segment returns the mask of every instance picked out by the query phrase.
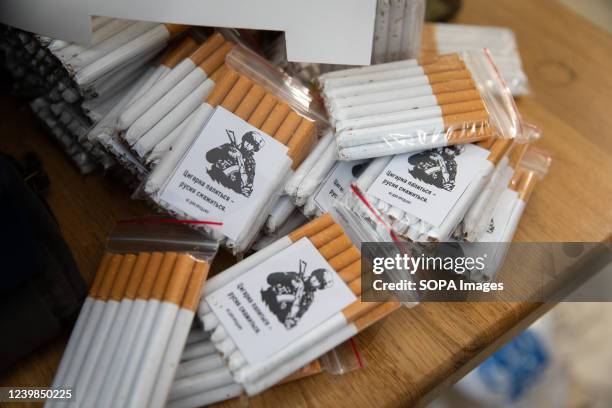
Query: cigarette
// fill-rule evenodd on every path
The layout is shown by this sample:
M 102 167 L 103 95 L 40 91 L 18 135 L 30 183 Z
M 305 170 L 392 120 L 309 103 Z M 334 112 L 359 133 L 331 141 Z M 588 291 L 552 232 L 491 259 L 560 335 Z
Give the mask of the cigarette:
M 460 225 L 457 229 L 455 235 L 467 241 L 472 241 L 481 234 L 489 221 L 494 207 L 491 203 L 495 201 L 494 197 L 499 197 L 510 181 L 514 172 L 514 167 L 510 166 L 508 157 L 504 156 L 500 161 L 493 172 L 489 181 L 480 193 L 465 215 Z
M 147 154 L 159 143 L 177 127 L 200 105 L 202 100 L 208 96 L 214 87 L 214 81 L 207 79 L 191 92 L 176 106 L 159 121 L 149 130 L 141 136 L 130 134 L 133 127 L 130 127 L 124 137 L 128 143 L 132 143 L 132 148 L 141 158 Z M 135 121 L 135 126 L 144 116 Z M 139 137 L 136 139 L 130 139 L 130 137 Z
M 328 173 L 336 162 L 338 154 L 335 140 L 329 143 L 317 162 L 303 179 L 303 180 L 298 187 L 295 195 L 299 198 L 310 196 Z
M 81 86 L 86 86 L 105 74 L 111 71 L 116 67 L 167 42 L 171 38 L 176 36 L 185 31 L 189 27 L 184 25 L 164 24 L 158 25 L 107 54 L 101 58 L 87 65 L 76 73 L 74 78 L 75 82 Z
M 109 296 L 102 316 L 96 328 L 95 334 L 88 348 L 86 357 L 81 365 L 76 382 L 75 387 L 86 391 L 81 397 L 83 402 L 89 390 L 89 381 L 92 375 L 97 362 L 98 358 L 103 351 L 105 341 L 112 329 L 113 323 L 116 319 L 120 304 L 137 257 L 133 254 L 125 254 L 117 271 L 116 275 L 109 292 Z
M 478 140 L 489 137 L 489 133 L 484 131 L 477 135 L 473 135 L 469 132 L 461 132 L 462 129 L 473 127 L 484 127 L 487 123 L 489 116 L 486 110 L 478 110 L 470 111 L 473 107 L 477 109 L 480 105 L 476 103 L 465 102 L 460 105 L 454 105 L 453 108 L 464 112 L 443 115 L 427 119 L 421 119 L 385 125 L 375 126 L 370 128 L 348 129 L 342 131 L 337 135 L 337 139 L 341 155 L 344 148 L 374 144 L 382 142 L 391 143 L 429 136 L 442 143 L 447 143 L 453 139 L 459 143 L 473 141 L 472 137 L 476 136 Z M 429 146 L 417 142 L 415 146 L 402 146 L 402 153 L 420 150 Z
M 206 81 L 209 76 L 224 63 L 226 54 L 233 48 L 233 43 L 225 43 L 215 51 L 199 65 L 167 92 L 138 118 L 127 130 L 125 138 L 132 145 L 150 129 L 161 120 L 176 106 L 187 97 L 195 89 L 197 94 L 197 88 Z M 207 84 L 206 91 L 209 92 L 215 86 L 214 82 L 210 81 Z M 178 124 L 191 111 L 185 111 L 180 119 L 173 123 Z M 207 94 L 201 93 L 200 101 L 204 98 Z
M 171 338 L 166 348 L 162 362 L 158 371 L 159 373 L 156 380 L 147 406 L 154 407 L 163 407 L 168 397 L 180 360 L 193 320 L 196 307 L 199 302 L 203 285 L 209 270 L 209 264 L 205 262 L 196 262 L 172 331 Z
M 404 79 L 411 81 L 405 84 L 414 86 L 419 85 L 426 85 L 430 83 L 429 77 L 435 74 L 457 71 L 462 71 L 466 70 L 466 66 L 461 60 L 443 60 L 424 65 L 417 65 L 395 69 L 372 72 L 342 77 L 329 78 L 323 82 L 323 92 L 325 96 L 330 96 L 339 97 L 337 92 L 346 87 L 358 86 L 379 81 L 388 81 Z
M 377 4 L 374 32 L 372 57 L 372 61 L 375 65 L 385 61 L 387 56 L 388 41 L 388 37 L 390 22 L 390 0 L 379 0 Z M 351 72 L 360 72 L 354 68 Z
M 237 384 L 231 384 L 188 397 L 181 399 L 171 401 L 170 400 L 166 406 L 170 408 L 191 408 L 213 404 L 213 403 L 237 397 L 242 393 L 242 387 Z
M 453 98 L 449 93 L 460 93 L 463 91 L 475 91 L 475 86 L 472 80 L 465 77 L 466 71 L 451 71 L 451 72 L 432 76 L 434 82 L 427 85 L 406 87 L 407 88 L 398 87 L 390 87 L 396 81 L 390 81 L 387 83 L 374 83 L 377 89 L 373 92 L 338 98 L 328 101 L 328 108 L 335 118 L 339 120 L 351 117 L 366 116 L 355 111 L 359 107 L 375 104 L 399 100 L 414 99 L 421 97 L 420 102 L 415 106 L 433 106 L 439 102 L 437 96 L 442 96 L 446 99 L 446 103 L 459 100 L 458 96 L 450 100 L 447 98 Z M 382 91 L 378 91 L 378 89 L 389 87 L 390 89 Z M 352 111 L 347 108 L 354 108 Z M 426 103 L 429 99 L 430 103 Z
M 178 162 L 198 135 L 203 125 L 208 119 L 212 113 L 213 109 L 222 101 L 238 79 L 238 75 L 234 70 L 229 70 L 227 74 L 221 79 L 213 91 L 194 113 L 189 122 L 185 125 L 172 150 L 165 155 L 163 160 L 155 167 L 146 183 L 145 190 L 148 194 L 152 194 L 158 191 L 159 189 L 172 173 Z
M 267 92 L 261 101 L 257 106 L 248 119 L 248 123 L 256 127 L 261 129 L 264 122 L 269 116 L 272 111 L 275 107 L 278 101 L 275 96 Z
M 66 386 L 71 387 L 76 385 L 81 367 L 86 360 L 89 352 L 89 348 L 96 335 L 99 326 L 103 318 L 113 283 L 123 260 L 123 255 L 114 254 L 111 259 L 99 287 L 96 300 L 93 303 L 87 323 L 84 329 L 66 372 L 66 374 L 59 386 Z
M 206 340 L 209 338 L 208 334 L 203 330 L 202 330 L 198 327 L 192 327 L 192 329 L 189 333 L 186 341 L 186 345 L 194 344 L 195 343 Z
M 189 123 L 195 115 L 196 111 L 195 111 L 190 114 L 176 127 L 164 138 L 158 143 L 155 146 L 147 156 L 146 160 L 147 164 L 158 163 L 163 157 L 172 147 L 182 132 L 187 123 Z
M 101 283 L 104 278 L 113 256 L 110 252 L 106 252 L 103 257 L 94 278 L 92 285 L 80 311 L 72 332 L 61 359 L 52 384 L 52 388 L 58 388 L 64 384 L 64 380 L 67 374 L 74 356 L 82 337 L 84 331 L 90 319 L 92 309 L 97 300 L 97 296 Z M 51 403 L 49 401 L 46 405 Z
M 93 31 L 90 46 L 85 46 L 76 44 L 72 44 L 64 48 L 55 54 L 58 59 L 63 62 L 67 62 L 89 48 L 94 47 L 112 36 L 135 23 L 133 21 L 121 19 L 111 19 L 113 20 Z
M 98 373 L 107 373 L 114 355 L 120 344 L 121 336 L 130 315 L 133 303 L 140 285 L 144 276 L 146 267 L 151 255 L 150 253 L 139 253 L 134 262 L 128 254 L 124 259 L 125 268 L 130 267 L 126 263 L 126 259 L 133 264 L 118 310 L 106 337 L 102 350 L 95 364 L 95 368 Z M 100 375 L 91 375 L 89 385 L 83 386 L 84 394 L 81 401 L 84 406 L 93 406 L 96 402 L 98 394 L 102 387 L 104 382 L 104 374 Z M 114 295 L 118 298 L 119 289 Z M 114 286 L 119 286 L 117 279 Z
M 149 334 L 151 333 L 162 302 L 163 296 L 170 281 L 171 276 L 178 254 L 174 252 L 166 252 L 164 255 L 142 318 L 140 322 L 136 336 L 130 346 L 129 358 L 120 374 L 119 386 L 113 396 L 113 400 L 111 406 L 125 405 L 133 390 L 132 384 L 134 384 L 139 373 L 139 367 L 142 356 L 146 350 L 149 339 Z
M 65 64 L 70 72 L 75 72 L 92 63 L 102 58 L 106 55 L 131 41 L 157 25 L 156 23 L 142 22 L 134 22 L 122 30 L 93 47 L 87 49 L 71 59 Z
M 224 386 L 234 383 L 232 374 L 228 368 L 224 365 L 222 366 L 211 370 L 187 377 L 176 380 L 172 387 L 168 400 L 172 401 L 187 397 L 194 394 L 212 390 Z
M 219 33 L 215 33 L 209 38 L 187 58 L 178 63 L 163 79 L 152 88 L 120 116 L 119 121 L 119 128 L 124 130 L 131 126 L 136 120 L 156 102 L 193 70 L 217 49 L 225 43 L 224 38 Z
M 334 142 L 334 132 L 328 131 L 321 139 L 309 155 L 293 173 L 285 184 L 285 192 L 290 196 L 295 196 L 299 187 L 315 166 L 319 163 L 322 158 L 323 153 L 330 144 L 330 143 Z
M 189 377 L 219 368 L 225 365 L 223 358 L 216 351 L 211 354 L 205 356 L 180 363 L 176 370 L 175 379 L 179 379 Z M 211 346 L 214 350 L 214 345 L 210 343 Z
M 183 351 L 181 358 L 181 362 L 191 361 L 197 359 L 215 354 L 217 353 L 215 348 L 211 341 L 207 339 L 206 340 L 199 342 L 187 345 Z
M 461 113 L 476 111 L 485 109 L 484 104 L 476 91 L 455 92 L 457 93 L 442 94 L 437 103 L 431 104 L 423 100 L 429 97 L 420 97 L 381 103 L 369 106 L 373 107 L 371 115 L 350 119 L 338 120 L 336 123 L 336 129 L 348 130 L 381 126 L 387 124 L 406 122 L 416 120 L 427 119 Z M 443 98 L 447 94 L 449 98 Z M 444 100 L 443 104 L 438 102 Z
M 152 393 L 164 359 L 164 352 L 170 351 L 172 359 L 177 354 L 177 350 L 167 350 L 178 315 L 181 303 L 184 297 L 189 281 L 194 270 L 195 260 L 191 255 L 181 254 L 177 258 L 162 301 L 159 306 L 154 323 L 149 334 L 148 343 L 141 356 L 137 375 L 131 385 L 130 395 L 126 402 L 128 407 L 142 407 L 151 405 L 149 401 Z M 191 324 L 191 319 L 186 328 L 182 327 L 182 333 L 178 333 L 183 342 L 177 346 L 182 348 Z M 203 277 L 203 270 L 201 270 L 199 278 Z M 162 381 L 168 381 L 162 375 Z
M 291 201 L 288 196 L 282 196 L 275 204 L 271 212 L 266 221 L 266 232 L 271 233 L 277 230 L 289 217 L 296 207 Z

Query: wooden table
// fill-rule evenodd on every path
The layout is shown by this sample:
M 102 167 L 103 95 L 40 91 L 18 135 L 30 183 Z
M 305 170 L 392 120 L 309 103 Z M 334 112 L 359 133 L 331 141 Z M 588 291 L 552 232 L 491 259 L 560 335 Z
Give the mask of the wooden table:
M 545 136 L 537 145 L 553 153 L 554 161 L 546 180 L 537 185 L 515 238 L 520 241 L 601 241 L 607 239 L 612 229 L 612 186 L 610 182 L 612 171 L 612 74 L 612 37 L 553 0 L 501 0 L 497 1 L 467 0 L 456 21 L 462 23 L 507 26 L 515 31 L 533 95 L 517 101 L 524 118 L 542 128 Z M 290 406 L 294 407 L 327 406 L 339 407 L 424 405 L 472 369 L 497 348 L 531 323 L 551 306 L 526 303 L 487 303 L 469 304 L 427 303 L 410 310 L 401 310 L 382 323 L 369 329 L 358 337 L 368 368 L 342 376 L 322 375 L 276 387 L 250 400 L 253 407 Z M 149 213 L 143 203 L 128 199 L 130 192 L 119 183 L 96 175 L 81 177 L 59 150 L 37 126 L 31 112 L 11 99 L 3 98 L 0 107 L 0 149 L 18 155 L 31 149 L 41 154 L 52 181 L 49 201 L 59 220 L 66 239 L 84 276 L 90 280 L 102 252 L 105 238 L 116 219 Z M 50 383 L 67 338 L 64 336 L 21 362 L 10 372 L 0 376 L 0 385 L 44 386 Z M 227 255 L 221 255 L 217 263 L 217 269 L 231 261 Z M 234 400 L 223 405 L 240 406 Z

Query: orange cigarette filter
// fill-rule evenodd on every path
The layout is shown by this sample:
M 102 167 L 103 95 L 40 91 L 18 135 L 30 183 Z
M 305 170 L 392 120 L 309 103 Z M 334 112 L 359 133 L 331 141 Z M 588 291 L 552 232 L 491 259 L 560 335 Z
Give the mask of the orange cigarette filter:
M 213 90 L 206 99 L 205 102 L 211 106 L 211 107 L 215 107 L 221 103 L 238 79 L 239 77 L 238 73 L 231 69 L 228 69 L 226 73 L 219 81 L 216 85 Z
M 199 303 L 203 287 L 210 268 L 210 263 L 203 261 L 196 261 L 182 302 L 181 307 L 188 310 L 195 311 Z
M 260 128 L 278 102 L 277 98 L 273 95 L 267 92 L 249 117 L 248 123 L 255 127 Z
M 240 75 L 238 79 L 233 86 L 221 103 L 221 106 L 231 112 L 235 111 L 253 85 L 252 81 L 248 78 L 246 76 Z
M 385 302 L 372 309 L 367 313 L 355 320 L 354 323 L 358 331 L 360 332 L 375 323 L 384 318 L 402 306 L 399 302 Z M 367 303 L 373 303 L 372 301 Z
M 96 298 L 100 287 L 102 282 L 109 267 L 113 254 L 109 252 L 105 252 L 95 274 L 91 287 L 90 286 L 89 297 Z
M 143 280 L 148 262 L 151 257 L 151 253 L 143 252 L 139 253 L 132 270 L 129 280 L 125 289 L 124 297 L 127 299 L 133 300 L 136 296 L 138 289 L 141 284 Z
M 490 153 L 486 160 L 488 160 L 495 165 L 499 163 L 503 156 L 508 152 L 512 145 L 513 141 L 512 139 L 503 139 L 497 138 L 493 143 L 490 149 Z
M 106 273 L 100 285 L 98 293 L 98 298 L 105 301 L 109 298 L 114 283 L 120 268 L 121 264 L 123 260 L 124 256 L 119 254 L 114 254 L 111 259 Z
M 227 65 L 223 64 L 213 72 L 210 76 L 210 78 L 213 82 L 218 83 L 221 78 L 226 74 L 228 70 Z
M 199 65 L 207 58 L 216 50 L 223 45 L 226 41 L 220 33 L 215 33 L 204 41 L 198 48 L 193 51 L 189 57 L 195 65 Z
M 159 268 L 159 270 L 152 288 L 150 296 L 150 299 L 162 300 L 170 279 L 178 254 L 174 252 L 165 252 Z
M 183 298 L 195 264 L 195 260 L 190 254 L 178 254 L 172 268 L 168 284 L 164 293 L 163 301 L 174 303 L 180 305 Z
M 117 274 L 114 281 L 109 294 L 109 300 L 113 300 L 119 302 L 124 296 L 126 287 L 137 258 L 136 254 L 125 254 L 118 269 Z
M 189 25 L 171 24 L 166 23 L 165 26 L 169 33 L 171 37 L 172 38 L 177 36 L 185 31 L 191 27 Z
M 147 300 L 150 298 L 164 256 L 163 252 L 153 252 L 150 256 L 146 264 L 143 276 L 136 292 L 135 298 L 143 300 Z
M 519 198 L 523 201 L 527 203 L 535 187 L 537 180 L 536 173 L 532 171 L 525 171 L 522 176 L 518 186 Z
M 226 42 L 218 48 L 209 56 L 204 59 L 204 61 L 199 64 L 199 67 L 209 76 L 217 69 L 224 64 L 226 55 L 229 53 L 234 46 L 234 44 L 230 42 Z
M 164 56 L 161 62 L 161 64 L 169 68 L 173 68 L 180 62 L 185 58 L 189 56 L 196 48 L 197 50 L 198 45 L 195 39 L 189 36 L 186 36 L 168 51 Z

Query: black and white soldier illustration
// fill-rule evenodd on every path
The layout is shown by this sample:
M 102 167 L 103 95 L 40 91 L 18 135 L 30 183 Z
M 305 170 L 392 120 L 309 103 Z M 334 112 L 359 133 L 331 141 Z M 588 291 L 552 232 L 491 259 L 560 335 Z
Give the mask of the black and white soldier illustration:
M 259 151 L 264 146 L 265 142 L 259 133 L 252 131 L 246 132 L 242 137 L 239 145 L 232 130 L 225 130 L 230 141 L 212 149 L 206 153 L 206 159 L 209 163 L 207 167 L 207 173 L 214 181 L 246 197 L 250 197 L 253 191 L 253 185 L 255 176 L 256 166 L 255 153 Z
M 417 179 L 423 182 L 448 191 L 452 191 L 455 186 L 455 180 L 457 173 L 457 163 L 455 159 L 463 150 L 463 146 L 447 146 L 445 147 L 433 149 L 412 155 L 408 159 L 408 170 L 411 175 Z
M 261 290 L 262 301 L 267 305 L 270 310 L 287 329 L 294 328 L 315 300 L 315 292 L 331 287 L 333 282 L 331 273 L 325 269 L 319 268 L 307 273 L 306 272 L 307 263 L 300 259 L 299 264 L 299 272 L 274 272 L 268 275 L 267 280 L 268 287 Z

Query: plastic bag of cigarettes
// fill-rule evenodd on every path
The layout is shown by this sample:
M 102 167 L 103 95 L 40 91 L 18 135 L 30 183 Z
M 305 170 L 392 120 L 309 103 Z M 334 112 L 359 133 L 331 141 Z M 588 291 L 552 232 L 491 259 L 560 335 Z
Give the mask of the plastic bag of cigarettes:
M 149 167 L 160 160 L 166 152 L 172 149 L 172 144 L 178 140 L 180 130 L 186 123 L 191 115 L 203 105 L 226 70 L 224 61 L 227 54 L 234 47 L 234 43 L 225 39 L 223 35 L 217 32 L 207 38 L 179 60 L 176 65 L 138 97 L 119 116 L 117 125 L 123 142 L 130 147 L 136 156 Z
M 195 408 L 244 395 L 242 386 L 234 381 L 231 373 L 227 367 L 222 355 L 218 353 L 208 335 L 199 328 L 195 328 L 190 334 L 179 365 L 176 371 L 174 382 L 167 400 L 166 407 L 171 408 Z M 283 384 L 325 372 L 331 374 L 338 375 L 364 368 L 365 362 L 356 340 L 350 339 L 309 363 L 283 379 L 278 384 Z
M 473 242 L 488 242 L 496 244 L 489 246 L 489 259 L 485 268 L 479 271 L 473 271 L 470 275 L 470 279 L 474 281 L 491 281 L 501 267 L 508 251 L 509 245 L 512 241 L 523 213 L 537 182 L 543 179 L 548 171 L 552 159 L 549 154 L 532 146 L 528 146 L 512 175 L 511 179 L 504 185 L 500 194 L 492 199 L 488 205 L 493 210 L 484 212 L 486 228 L 474 238 Z
M 493 210 L 486 229 L 478 235 L 477 242 L 511 242 L 518 226 L 520 220 L 537 182 L 542 180 L 547 173 L 552 161 L 551 155 L 530 145 L 520 161 L 510 181 L 506 184 L 504 189 L 494 203 Z
M 198 313 L 214 346 L 222 355 L 225 366 L 231 373 L 230 381 L 236 382 L 251 396 L 268 388 L 400 307 L 399 302 L 361 302 L 361 253 L 355 244 L 367 240 L 380 240 L 376 235 L 365 236 L 362 230 L 353 229 L 339 223 L 329 214 L 325 214 L 285 236 L 209 280 Z
M 423 26 L 421 53 L 421 58 L 427 58 L 436 55 L 478 49 L 487 48 L 491 54 L 493 60 L 510 89 L 513 95 L 518 96 L 529 94 L 528 80 L 523 68 L 514 33 L 509 29 L 501 27 L 465 25 L 458 24 L 428 23 Z
M 530 145 L 541 137 L 541 133 L 540 129 L 533 125 L 525 124 L 523 128 L 523 133 L 526 143 L 513 143 L 509 150 L 508 154 L 504 155 L 495 168 L 489 180 L 472 204 L 464 216 L 462 221 L 454 232 L 453 237 L 458 240 L 463 240 L 473 242 L 489 227 L 489 223 L 496 203 L 506 187 L 510 184 L 519 167 L 521 161 Z
M 191 35 L 197 33 L 191 32 L 184 37 L 170 44 L 161 56 L 147 65 L 145 71 L 120 93 L 112 109 L 88 132 L 87 137 L 90 142 L 100 144 L 108 152 L 125 168 L 140 178 L 147 174 L 148 170 L 144 162 L 131 151 L 129 144 L 124 143 L 120 135 L 118 120 L 121 113 L 128 109 L 137 101 L 153 86 L 164 77 L 181 61 L 198 48 L 198 39 L 200 35 Z
M 377 64 L 417 57 L 421 44 L 421 36 L 425 12 L 425 0 L 377 0 L 377 6 L 372 51 L 371 64 Z M 287 58 L 285 37 L 281 34 L 264 52 L 270 61 L 290 74 L 295 76 L 306 82 L 314 82 L 318 76 L 324 73 L 348 68 L 348 65 L 307 63 L 297 62 L 289 62 Z
M 106 251 L 100 263 L 88 296 L 82 308 L 53 381 L 53 388 L 66 387 L 77 390 L 78 406 L 114 407 L 119 406 L 146 407 L 163 405 L 168 394 L 190 330 L 210 265 L 218 247 L 216 242 L 204 239 L 199 233 L 179 224 L 156 219 L 149 219 L 119 223 L 109 237 Z M 46 407 L 61 403 L 48 401 Z
M 320 106 L 316 104 L 307 89 L 250 51 L 237 45 L 227 55 L 225 62 L 227 69 L 205 101 L 189 117 L 172 148 L 152 171 L 144 186 L 145 193 L 158 205 L 182 218 L 223 221 L 222 225 L 214 228 L 203 226 L 204 230 L 236 253 L 243 253 L 252 243 L 281 194 L 287 177 L 299 166 L 315 144 L 319 134 L 327 124 Z
M 463 219 L 467 211 L 488 183 L 498 164 L 509 152 L 513 139 L 495 138 L 472 144 L 457 145 L 441 147 L 420 152 L 381 157 L 372 161 L 359 177 L 340 204 L 360 215 L 364 221 L 383 231 L 391 231 L 399 240 L 444 242 L 450 240 L 452 233 Z
M 408 60 L 334 72 L 322 75 L 319 80 L 332 124 L 335 128 L 339 159 L 344 160 L 355 160 L 424 150 L 444 146 L 474 142 L 492 137 L 510 139 L 520 135 L 520 118 L 511 95 L 486 50 L 478 50 L 440 56 L 425 60 Z
M 37 84 L 40 93 L 31 105 L 35 113 L 72 158 L 82 172 L 86 173 L 95 169 L 98 161 L 104 169 L 113 166 L 113 158 L 86 137 L 91 127 L 107 115 L 120 100 L 126 89 L 137 79 L 142 76 L 147 64 L 165 47 L 167 43 L 187 30 L 187 26 L 116 19 L 104 17 L 93 17 L 92 22 L 92 41 L 90 45 L 81 45 L 31 34 L 15 29 L 7 29 L 7 46 L 3 47 L 15 77 L 21 82 Z

